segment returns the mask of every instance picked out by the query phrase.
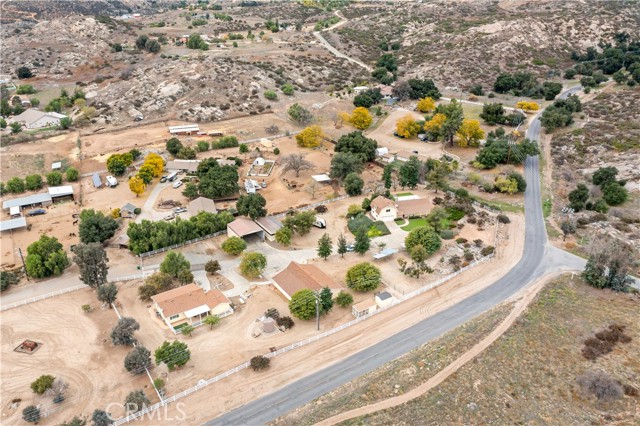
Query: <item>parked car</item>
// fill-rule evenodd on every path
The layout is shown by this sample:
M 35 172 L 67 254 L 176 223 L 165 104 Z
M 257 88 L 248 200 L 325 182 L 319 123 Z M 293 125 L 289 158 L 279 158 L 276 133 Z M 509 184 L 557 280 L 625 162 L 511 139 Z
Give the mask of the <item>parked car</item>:
M 174 213 L 178 214 L 181 213 L 186 212 L 187 210 L 187 208 L 183 207 L 179 207 L 175 209 L 174 208 Z
M 393 135 L 396 137 L 403 139 L 404 139 L 404 136 L 401 135 L 394 131 Z
M 116 187 L 118 184 L 118 182 L 116 178 L 110 175 L 109 175 L 107 176 L 106 177 L 106 186 L 109 187 Z
M 412 153 L 414 154 L 418 154 L 420 153 L 416 150 L 413 150 Z
M 349 243 L 346 247 L 347 252 L 354 252 L 355 250 L 355 246 L 352 242 L 350 245 Z
M 167 181 L 167 176 L 165 175 L 166 176 L 162 176 L 160 180 L 160 183 L 163 183 Z
M 177 181 L 172 185 L 174 189 L 175 188 L 178 188 L 183 185 L 183 182 L 181 181 Z
M 164 220 L 169 221 L 173 220 L 175 218 L 175 214 L 171 214 L 169 215 L 165 217 L 164 216 Z
M 46 214 L 46 210 L 42 209 L 37 209 L 35 210 L 29 211 L 27 215 L 30 216 L 34 216 Z
M 428 139 L 426 134 L 418 134 L 418 139 L 421 141 L 426 142 Z

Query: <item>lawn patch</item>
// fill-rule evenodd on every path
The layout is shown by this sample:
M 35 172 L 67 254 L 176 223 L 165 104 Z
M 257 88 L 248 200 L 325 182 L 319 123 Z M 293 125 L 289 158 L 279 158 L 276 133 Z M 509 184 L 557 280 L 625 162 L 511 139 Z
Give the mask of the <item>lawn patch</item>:
M 420 227 L 426 226 L 427 222 L 425 218 L 411 218 L 413 219 L 409 219 L 409 223 L 401 228 L 403 230 L 409 232 L 414 229 Z

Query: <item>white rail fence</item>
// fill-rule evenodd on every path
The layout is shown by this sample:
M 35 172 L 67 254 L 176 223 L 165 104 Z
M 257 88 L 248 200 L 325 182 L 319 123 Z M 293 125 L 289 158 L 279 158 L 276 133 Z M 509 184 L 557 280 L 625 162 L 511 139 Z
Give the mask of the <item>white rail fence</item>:
M 310 344 L 326 337 L 330 336 L 391 308 L 410 299 L 435 288 L 445 283 L 473 267 L 490 260 L 495 255 L 492 254 L 472 263 L 465 267 L 430 284 L 415 290 L 394 301 L 392 304 L 357 318 L 339 326 L 277 350 L 263 355 L 268 358 L 271 358 Z M 130 415 L 114 421 L 113 425 L 118 426 L 132 421 L 180 399 L 249 367 L 250 363 L 248 361 L 207 380 L 203 379 L 199 381 L 196 385 L 146 408 Z
M 31 298 L 24 299 L 20 301 L 5 305 L 0 306 L 0 311 L 2 311 L 14 308 L 46 299 L 85 288 L 89 287 L 81 283 L 80 285 L 75 286 L 67 288 L 53 292 Z

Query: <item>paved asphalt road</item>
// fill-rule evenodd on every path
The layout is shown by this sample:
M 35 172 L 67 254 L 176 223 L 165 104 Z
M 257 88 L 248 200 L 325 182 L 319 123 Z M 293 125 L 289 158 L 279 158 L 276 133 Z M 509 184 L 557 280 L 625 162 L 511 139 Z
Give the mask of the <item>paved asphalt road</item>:
M 207 425 L 255 425 L 264 424 L 338 387 L 387 363 L 459 326 L 500 303 L 533 281 L 550 272 L 582 268 L 584 260 L 548 245 L 541 203 L 538 157 L 527 157 L 525 164 L 525 176 L 528 184 L 525 194 L 525 242 L 524 255 L 512 270 L 492 285 L 446 310 L 430 317 L 417 324 L 316 373 L 299 380 L 207 423 Z M 541 126 L 537 116 L 531 124 L 526 136 L 533 140 L 538 140 Z M 575 87 L 562 94 L 563 98 L 581 89 Z

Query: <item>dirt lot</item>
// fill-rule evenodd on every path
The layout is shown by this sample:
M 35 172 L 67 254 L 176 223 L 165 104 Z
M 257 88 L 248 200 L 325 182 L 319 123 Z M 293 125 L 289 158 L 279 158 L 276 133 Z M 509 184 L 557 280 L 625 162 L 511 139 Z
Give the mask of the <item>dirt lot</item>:
M 54 425 L 70 419 L 75 415 L 90 415 L 95 408 L 104 408 L 110 403 L 122 404 L 127 394 L 133 390 L 143 389 L 153 402 L 154 398 L 147 375 L 131 376 L 123 369 L 123 361 L 130 348 L 113 346 L 108 335 L 118 320 L 114 310 L 101 309 L 92 290 L 82 290 L 72 293 L 3 312 L 0 317 L 2 321 L 1 331 L 2 367 L 0 371 L 2 424 L 22 424 L 21 415 L 22 409 L 31 404 L 40 405 L 43 413 L 48 409 L 55 411 L 51 416 L 41 420 L 39 424 Z M 50 397 L 36 396 L 28 385 L 42 374 L 49 374 L 69 382 L 69 389 L 64 402 L 60 404 L 53 404 Z M 35 354 L 25 354 L 12 351 L 27 338 L 43 344 Z M 81 312 L 81 305 L 89 303 L 95 308 L 88 315 Z M 10 408 L 13 399 L 22 399 L 16 408 Z M 113 414 L 121 415 L 123 411 L 112 405 Z
M 638 397 L 626 396 L 610 402 L 596 401 L 594 397 L 581 391 L 576 379 L 588 370 L 601 369 L 623 384 L 640 388 L 640 365 L 637 354 L 640 350 L 640 334 L 637 296 L 598 290 L 586 286 L 583 282 L 565 277 L 548 285 L 516 324 L 473 362 L 465 366 L 436 389 L 402 406 L 350 421 L 344 424 L 411 424 L 416 417 L 428 412 L 430 417 L 446 424 L 485 424 L 500 419 L 510 423 L 547 424 L 551 417 L 557 424 L 637 424 Z M 632 339 L 630 343 L 618 343 L 612 352 L 594 361 L 587 360 L 581 355 L 582 341 L 613 323 L 626 325 L 625 333 Z M 403 379 L 398 377 L 374 384 L 384 387 Z M 404 362 L 401 367 L 410 368 L 412 362 Z M 375 389 L 368 385 L 369 392 Z

